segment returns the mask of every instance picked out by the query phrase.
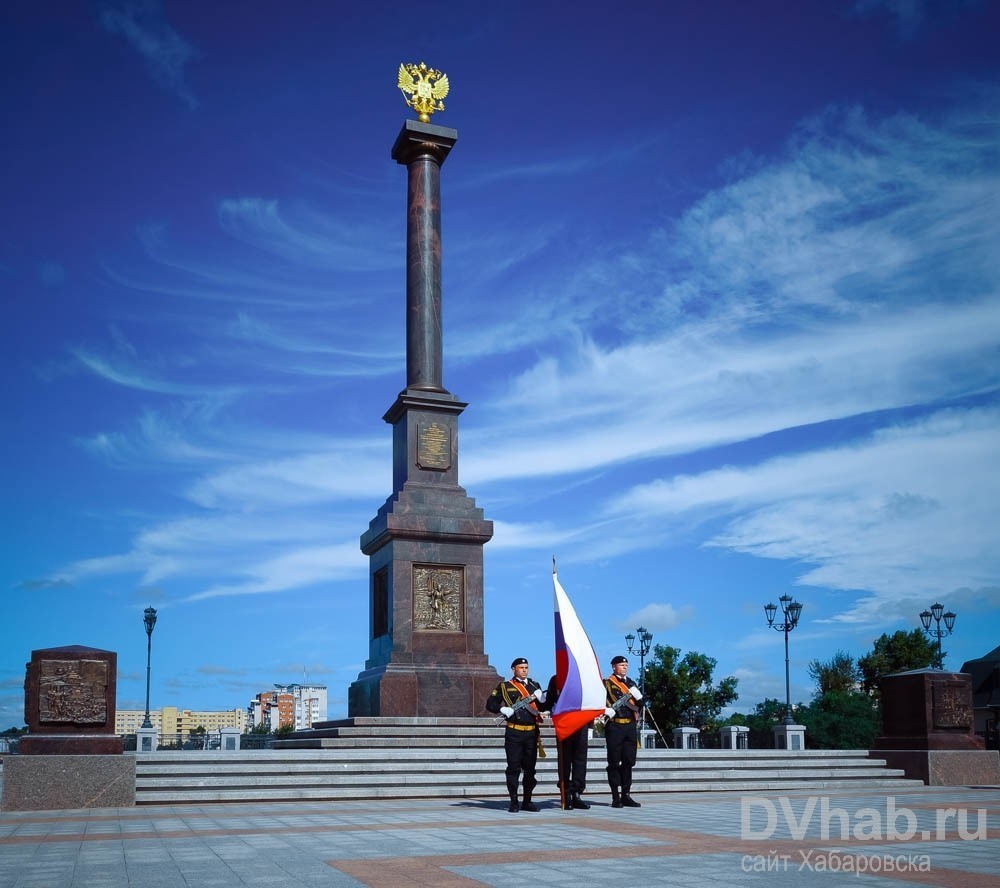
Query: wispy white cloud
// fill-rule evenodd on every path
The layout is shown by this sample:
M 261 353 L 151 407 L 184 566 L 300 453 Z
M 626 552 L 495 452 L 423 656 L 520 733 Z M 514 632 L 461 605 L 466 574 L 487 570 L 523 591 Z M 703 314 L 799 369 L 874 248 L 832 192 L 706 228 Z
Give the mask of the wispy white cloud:
M 1000 572 L 1000 557 L 993 552 L 992 531 L 1000 482 L 992 468 L 1000 435 L 1000 410 L 945 410 L 922 420 L 880 430 L 866 440 L 841 447 L 826 447 L 743 467 L 728 467 L 636 486 L 615 500 L 611 508 L 638 523 L 656 521 L 667 530 L 672 524 L 725 520 L 725 529 L 707 538 L 706 545 L 804 565 L 800 584 L 863 593 L 862 598 L 836 619 L 873 624 L 908 613 L 914 600 L 954 592 L 961 586 L 973 587 L 966 599 L 980 598 L 978 607 L 1000 601 L 987 587 Z
M 185 68 L 198 54 L 194 47 L 187 41 L 168 23 L 160 0 L 101 0 L 97 7 L 98 19 L 107 32 L 122 36 L 132 48 L 142 56 L 148 72 L 160 86 L 176 95 L 192 109 L 199 105 L 185 80 Z
M 840 620 L 864 621 L 900 608 L 903 595 L 967 586 L 973 600 L 987 600 L 998 570 L 984 535 L 995 494 L 988 454 L 1000 423 L 990 406 L 941 411 L 942 402 L 991 401 L 1000 380 L 1000 258 L 1000 220 L 989 208 L 1000 202 L 1000 174 L 990 153 L 998 132 L 992 117 L 969 112 L 933 124 L 903 115 L 879 121 L 853 110 L 830 112 L 805 123 L 784 152 L 704 196 L 672 225 L 633 229 L 619 252 L 551 270 L 552 299 L 516 288 L 491 290 L 505 317 L 452 332 L 471 362 L 538 344 L 538 358 L 480 384 L 475 424 L 463 430 L 462 480 L 481 495 L 495 493 L 511 506 L 495 527 L 493 551 L 556 549 L 592 560 L 668 544 L 672 533 L 751 556 L 801 563 L 801 582 L 852 591 Z M 345 430 L 335 439 L 299 440 L 294 429 L 241 429 L 212 413 L 220 437 L 151 428 L 148 438 L 191 464 L 183 495 L 215 516 L 199 539 L 163 524 L 169 544 L 140 535 L 134 552 L 81 565 L 78 570 L 141 570 L 149 581 L 179 570 L 206 570 L 198 540 L 217 540 L 231 563 L 242 533 L 237 515 L 255 514 L 247 563 L 188 599 L 278 592 L 360 569 L 355 526 L 332 548 L 306 532 L 298 541 L 284 536 L 284 518 L 298 508 L 324 508 L 330 522 L 388 492 L 386 442 Z M 292 304 L 306 315 L 281 316 L 266 302 L 224 324 L 224 339 L 256 365 L 263 355 L 326 356 L 333 366 L 363 368 L 380 354 L 364 328 L 330 344 L 308 323 L 309 297 Z M 309 266 L 339 237 L 337 224 L 304 214 L 285 219 L 277 204 L 236 202 L 227 205 L 229 232 L 248 242 L 268 240 L 270 252 Z M 567 515 L 538 487 L 587 477 L 589 507 Z M 674 459 L 694 456 L 708 468 L 677 476 Z M 235 299 L 238 289 L 221 264 L 210 271 Z M 739 465 L 719 466 L 718 450 L 739 447 Z M 814 428 L 824 423 L 846 441 L 832 448 Z M 687 615 L 657 610 L 646 615 L 665 624 Z M 178 384 L 176 396 L 197 399 L 205 394 Z M 164 240 L 154 239 L 160 258 L 171 264 Z M 769 435 L 766 459 L 754 448 Z
M 693 615 L 694 609 L 688 606 L 677 608 L 668 603 L 651 603 L 639 609 L 623 619 L 618 621 L 618 628 L 624 632 L 631 632 L 638 626 L 643 626 L 651 632 L 665 632 L 673 629 Z
M 252 197 L 223 199 L 217 209 L 220 226 L 229 235 L 254 247 L 262 249 L 300 266 L 335 269 L 339 272 L 384 270 L 402 268 L 402 258 L 405 254 L 401 242 L 396 242 L 389 231 L 361 223 L 356 217 L 349 220 L 303 205 L 298 205 L 285 212 L 280 209 L 278 201 Z
M 890 19 L 898 37 L 907 40 L 912 38 L 922 29 L 941 24 L 942 20 L 954 19 L 965 10 L 981 6 L 984 0 L 854 0 L 852 12 L 861 17 L 884 15 Z
M 355 542 L 346 545 L 306 547 L 294 549 L 274 558 L 249 565 L 245 571 L 246 579 L 232 584 L 215 584 L 206 589 L 183 598 L 180 603 L 200 601 L 213 598 L 271 593 L 303 588 L 319 583 L 328 583 L 338 579 L 363 576 L 367 569 L 367 560 L 360 552 Z
M 331 442 L 329 451 L 314 452 L 263 462 L 258 461 L 221 470 L 198 480 L 188 492 L 188 496 L 199 505 L 213 508 L 238 503 L 243 507 L 268 505 L 284 507 L 301 506 L 310 503 L 349 499 L 369 499 L 386 490 L 391 479 L 382 448 L 375 450 L 361 442 Z

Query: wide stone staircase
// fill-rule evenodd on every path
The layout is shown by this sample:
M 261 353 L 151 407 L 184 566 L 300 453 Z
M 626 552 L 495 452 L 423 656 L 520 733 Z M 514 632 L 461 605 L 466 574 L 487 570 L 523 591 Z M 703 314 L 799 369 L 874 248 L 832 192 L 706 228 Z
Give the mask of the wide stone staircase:
M 484 718 L 412 718 L 408 719 L 356 718 L 324 723 L 276 743 L 274 749 L 254 751 L 161 751 L 137 754 L 136 803 L 142 805 L 199 802 L 420 798 L 505 797 L 503 728 Z M 922 785 L 861 750 L 685 750 L 640 748 L 633 782 L 633 793 L 676 791 L 758 791 L 902 788 Z M 541 732 L 548 756 L 539 760 L 537 798 L 557 795 L 555 736 L 548 725 Z M 609 794 L 604 772 L 604 742 L 597 736 L 591 740 L 588 797 Z

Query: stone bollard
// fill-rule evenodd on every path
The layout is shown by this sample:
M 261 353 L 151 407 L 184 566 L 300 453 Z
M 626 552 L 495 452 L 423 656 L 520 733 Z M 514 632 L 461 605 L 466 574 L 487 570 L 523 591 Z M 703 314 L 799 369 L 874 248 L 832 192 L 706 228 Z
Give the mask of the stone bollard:
M 672 730 L 675 748 L 688 749 L 698 749 L 700 730 L 692 727 L 677 727 Z
M 223 727 L 219 729 L 220 735 L 220 749 L 223 751 L 236 751 L 240 750 L 240 739 L 241 733 L 239 728 L 230 726 L 231 727 Z
M 748 748 L 748 742 L 749 728 L 742 725 L 727 725 L 720 728 L 720 735 L 721 747 L 724 749 L 744 749 Z

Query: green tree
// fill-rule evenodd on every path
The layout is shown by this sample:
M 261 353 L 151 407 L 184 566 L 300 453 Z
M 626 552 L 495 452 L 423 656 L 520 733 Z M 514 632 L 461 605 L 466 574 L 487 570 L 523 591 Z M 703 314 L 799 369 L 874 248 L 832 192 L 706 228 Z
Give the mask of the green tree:
M 829 661 L 812 660 L 808 667 L 810 677 L 817 683 L 819 697 L 831 692 L 848 693 L 855 691 L 861 683 L 862 675 L 852 656 L 842 651 L 838 651 Z
M 870 749 L 879 731 L 880 718 L 876 702 L 866 694 L 854 691 L 830 690 L 817 696 L 810 705 L 799 710 L 797 717 L 806 727 L 806 743 L 809 748 L 830 749 Z
M 283 736 L 291 734 L 295 732 L 295 726 L 290 724 L 286 724 L 281 726 L 274 732 L 275 736 Z
M 656 645 L 646 665 L 644 688 L 647 704 L 656 724 L 664 731 L 696 719 L 696 726 L 714 733 L 720 724 L 719 716 L 723 708 L 738 699 L 737 687 L 738 679 L 730 676 L 713 685 L 713 673 L 718 661 L 706 655 L 692 651 L 680 658 L 680 649 L 664 645 Z
M 897 672 L 928 667 L 936 661 L 936 645 L 920 630 L 916 629 L 909 632 L 898 630 L 891 636 L 884 633 L 875 641 L 871 652 L 859 658 L 858 665 L 862 675 L 863 688 L 865 692 L 878 698 L 878 682 L 881 677 Z
M 786 710 L 785 703 L 774 698 L 767 698 L 755 706 L 753 711 L 744 717 L 744 722 L 749 729 L 748 743 L 751 748 L 770 748 L 773 744 L 773 728 L 784 720 Z

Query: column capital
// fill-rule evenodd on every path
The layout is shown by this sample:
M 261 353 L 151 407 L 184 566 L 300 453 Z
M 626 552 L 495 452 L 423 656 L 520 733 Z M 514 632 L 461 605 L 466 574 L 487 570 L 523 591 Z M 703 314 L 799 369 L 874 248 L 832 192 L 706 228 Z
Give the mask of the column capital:
M 458 138 L 457 130 L 415 120 L 409 119 L 404 122 L 392 148 L 391 156 L 398 164 L 407 165 L 417 155 L 430 153 L 441 166 Z

